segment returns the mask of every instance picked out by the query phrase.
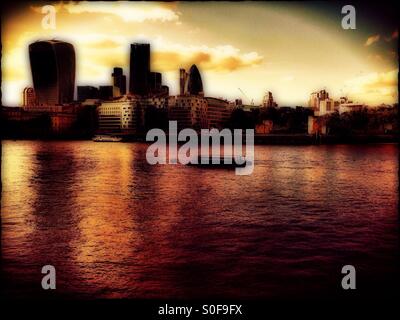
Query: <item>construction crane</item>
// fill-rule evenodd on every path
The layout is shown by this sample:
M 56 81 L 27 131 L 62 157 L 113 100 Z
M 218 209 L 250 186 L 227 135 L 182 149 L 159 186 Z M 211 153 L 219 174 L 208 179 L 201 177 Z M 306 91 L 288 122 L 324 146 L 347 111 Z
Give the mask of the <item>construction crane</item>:
M 250 98 L 243 92 L 241 88 L 238 88 L 239 91 L 245 96 L 248 101 L 250 101 Z M 251 105 L 254 105 L 253 99 L 251 99 Z

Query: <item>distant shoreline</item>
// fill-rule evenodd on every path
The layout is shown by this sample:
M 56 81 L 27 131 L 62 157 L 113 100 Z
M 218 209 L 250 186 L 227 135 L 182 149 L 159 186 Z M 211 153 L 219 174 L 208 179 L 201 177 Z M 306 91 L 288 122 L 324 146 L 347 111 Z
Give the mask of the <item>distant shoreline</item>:
M 399 143 L 398 135 L 393 134 L 381 135 L 364 135 L 342 136 L 336 136 L 324 135 L 317 138 L 313 135 L 297 134 L 271 134 L 267 135 L 254 135 L 254 145 L 286 145 L 290 146 L 307 145 L 324 145 L 347 144 L 365 144 L 388 143 Z M 44 136 L 40 137 L 12 136 L 5 136 L 0 139 L 6 141 L 12 140 L 45 141 L 91 141 L 91 138 L 73 137 L 62 137 L 58 136 L 56 137 Z M 125 137 L 121 143 L 137 142 L 145 142 L 145 136 L 132 136 L 128 137 Z

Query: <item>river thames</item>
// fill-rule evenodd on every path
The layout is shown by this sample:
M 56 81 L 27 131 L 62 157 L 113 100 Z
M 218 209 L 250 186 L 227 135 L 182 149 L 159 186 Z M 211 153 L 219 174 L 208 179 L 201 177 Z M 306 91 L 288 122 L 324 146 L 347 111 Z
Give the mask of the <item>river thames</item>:
M 357 289 L 353 295 L 364 296 L 383 296 L 394 287 L 399 265 L 398 174 L 398 148 L 397 144 L 308 146 L 255 146 L 255 168 L 251 176 L 236 176 L 233 170 L 203 168 L 181 165 L 148 165 L 145 156 L 147 145 L 143 143 L 97 143 L 90 141 L 3 141 L 2 169 L 1 236 L 2 273 L 5 283 L 1 290 L 4 296 L 24 297 L 41 296 L 42 265 L 53 264 L 57 271 L 56 296 L 86 298 L 256 298 L 341 297 L 347 294 L 341 287 L 343 265 L 353 265 L 357 272 Z

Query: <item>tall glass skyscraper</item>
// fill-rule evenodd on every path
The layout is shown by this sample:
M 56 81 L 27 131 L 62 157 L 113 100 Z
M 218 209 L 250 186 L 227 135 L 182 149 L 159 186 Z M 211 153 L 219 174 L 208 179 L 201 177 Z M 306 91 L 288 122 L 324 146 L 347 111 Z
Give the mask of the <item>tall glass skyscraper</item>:
M 201 76 L 199 71 L 196 65 L 192 65 L 189 72 L 189 77 L 187 87 L 188 93 L 191 95 L 202 95 L 203 93 L 203 86 Z
M 130 93 L 134 94 L 143 95 L 147 95 L 149 91 L 149 85 L 150 63 L 150 44 L 135 43 L 131 44 L 130 61 L 130 76 L 129 89 Z
M 29 45 L 29 54 L 33 83 L 38 104 L 49 106 L 72 102 L 73 101 L 75 81 L 75 51 L 73 45 L 66 42 L 55 40 L 48 40 L 44 41 L 38 41 Z

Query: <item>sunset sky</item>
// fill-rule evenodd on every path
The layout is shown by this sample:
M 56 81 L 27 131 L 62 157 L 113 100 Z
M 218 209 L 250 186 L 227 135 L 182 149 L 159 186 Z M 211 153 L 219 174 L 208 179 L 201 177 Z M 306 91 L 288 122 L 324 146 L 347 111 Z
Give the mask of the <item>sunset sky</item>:
M 42 4 L 35 3 L 20 5 L 2 14 L 2 104 L 7 105 L 21 105 L 23 87 L 32 85 L 28 56 L 28 44 L 39 39 L 57 39 L 71 42 L 75 47 L 77 59 L 77 85 L 111 85 L 111 69 L 115 66 L 122 66 L 128 76 L 129 44 L 135 42 L 149 42 L 151 46 L 151 69 L 163 73 L 163 82 L 170 87 L 170 94 L 178 94 L 178 69 L 182 67 L 189 68 L 192 63 L 197 64 L 202 76 L 206 95 L 231 99 L 242 98 L 244 103 L 251 103 L 237 88 L 241 88 L 256 103 L 260 103 L 265 91 L 271 91 L 279 105 L 306 105 L 311 91 L 326 89 L 335 99 L 347 94 L 353 100 L 370 104 L 393 103 L 398 99 L 397 87 L 398 61 L 397 51 L 398 33 L 395 20 L 385 11 L 374 8 L 359 7 L 361 3 L 356 4 L 357 30 L 343 30 L 341 26 L 341 3 L 263 3 L 247 2 L 147 3 L 57 2 L 56 30 L 46 30 L 42 28 Z

